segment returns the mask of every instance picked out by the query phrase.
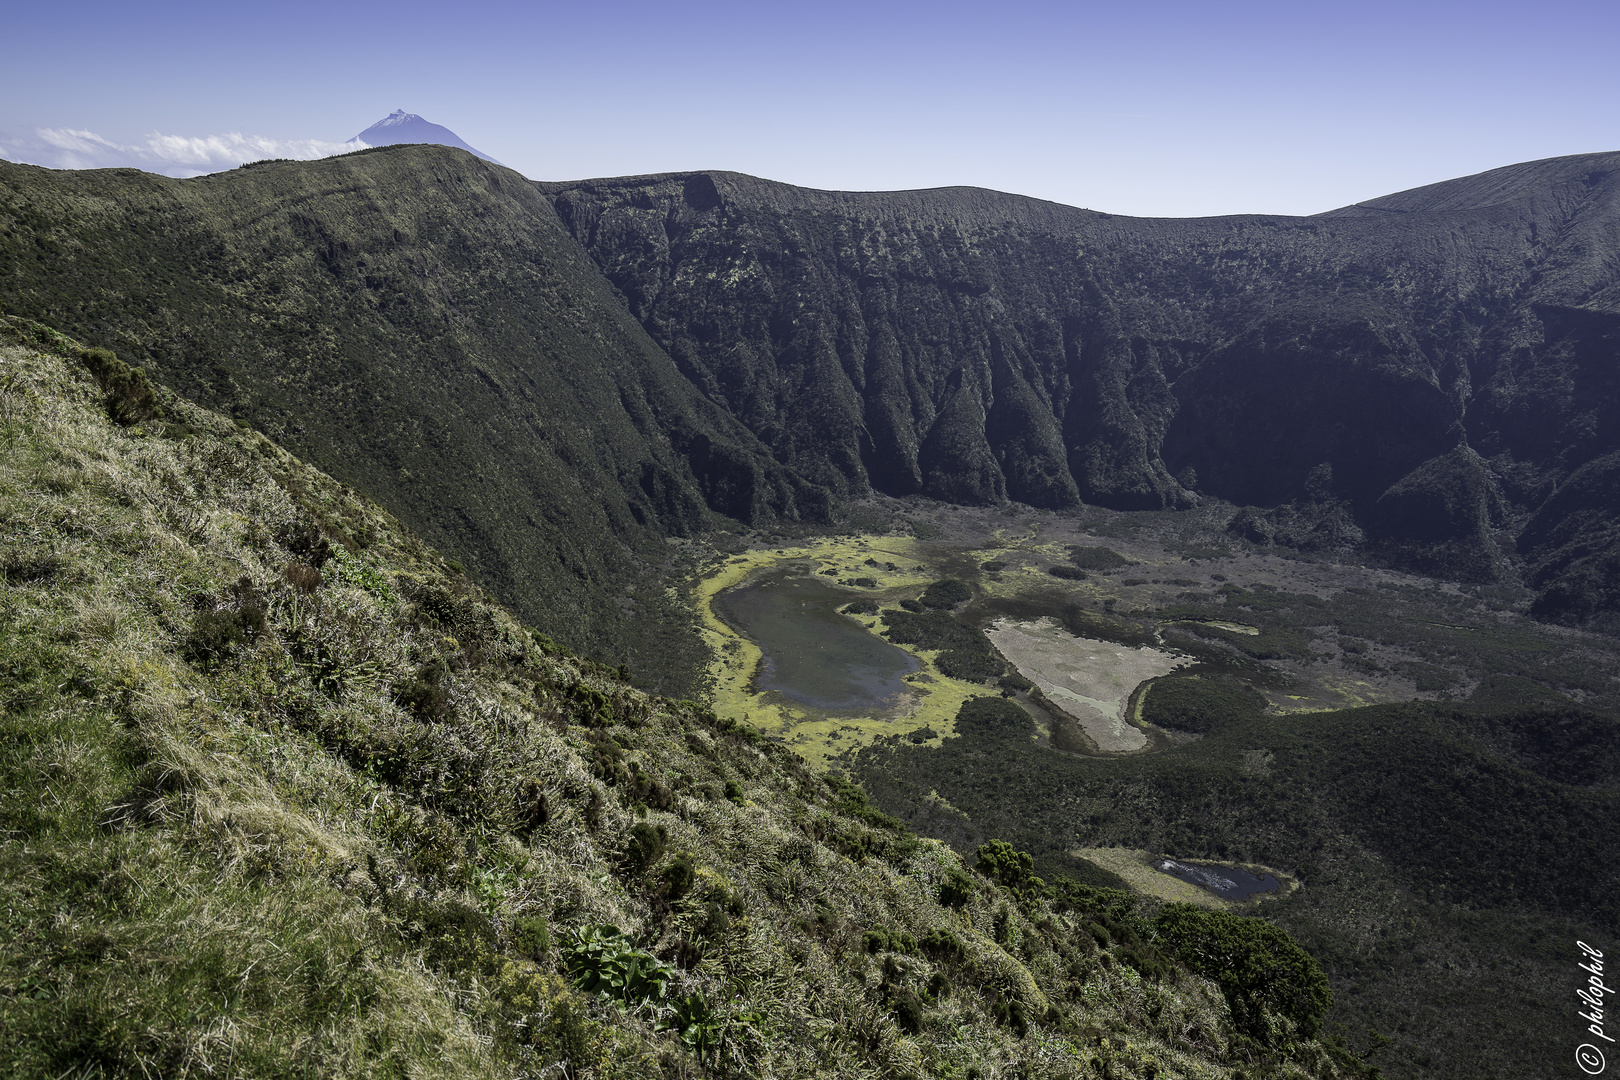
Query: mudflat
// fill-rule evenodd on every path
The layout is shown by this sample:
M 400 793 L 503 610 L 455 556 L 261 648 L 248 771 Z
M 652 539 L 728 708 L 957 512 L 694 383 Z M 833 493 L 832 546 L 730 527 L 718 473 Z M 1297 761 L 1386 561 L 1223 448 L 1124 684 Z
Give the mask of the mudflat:
M 985 631 L 997 650 L 1040 690 L 1046 700 L 1075 719 L 1101 752 L 1124 753 L 1142 750 L 1148 745 L 1146 733 L 1127 722 L 1125 711 L 1133 690 L 1143 682 L 1166 674 L 1190 661 L 1186 657 L 1146 647 L 1137 648 L 1071 635 L 1052 619 L 1044 618 L 1028 622 L 1000 619 Z

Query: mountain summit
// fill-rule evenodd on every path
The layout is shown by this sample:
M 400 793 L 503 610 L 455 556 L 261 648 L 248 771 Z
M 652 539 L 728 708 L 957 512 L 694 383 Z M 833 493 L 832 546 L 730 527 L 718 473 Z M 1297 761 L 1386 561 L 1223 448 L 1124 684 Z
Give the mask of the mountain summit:
M 417 115 L 397 109 L 382 120 L 372 125 L 350 140 L 349 143 L 373 147 L 400 144 L 435 144 L 463 149 L 485 160 L 500 164 L 496 159 L 471 146 L 446 127 L 432 123 Z

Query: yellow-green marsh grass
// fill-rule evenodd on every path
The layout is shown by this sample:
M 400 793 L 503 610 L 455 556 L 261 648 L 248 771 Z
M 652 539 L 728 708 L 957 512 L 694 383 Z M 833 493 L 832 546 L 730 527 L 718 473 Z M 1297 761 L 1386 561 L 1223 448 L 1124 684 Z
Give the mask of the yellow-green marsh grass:
M 887 735 L 904 737 L 931 728 L 934 741 L 953 734 L 956 714 L 965 700 L 991 691 L 981 685 L 943 675 L 933 663 L 938 651 L 898 645 L 919 661 L 919 671 L 928 681 L 910 677 L 911 688 L 888 709 L 877 711 L 815 709 L 757 689 L 757 674 L 764 657 L 759 646 L 729 626 L 715 612 L 713 602 L 724 591 L 741 586 L 773 568 L 795 561 L 811 561 L 819 578 L 832 585 L 862 577 L 876 581 L 876 588 L 849 587 L 849 600 L 869 599 L 889 606 L 914 593 L 938 576 L 927 567 L 937 558 L 910 537 L 863 535 L 823 539 L 791 548 L 755 549 L 728 559 L 717 571 L 702 580 L 695 591 L 704 635 L 713 657 L 709 670 L 715 713 L 750 724 L 768 735 L 779 737 L 819 769 Z M 846 616 L 875 634 L 880 624 L 872 617 Z

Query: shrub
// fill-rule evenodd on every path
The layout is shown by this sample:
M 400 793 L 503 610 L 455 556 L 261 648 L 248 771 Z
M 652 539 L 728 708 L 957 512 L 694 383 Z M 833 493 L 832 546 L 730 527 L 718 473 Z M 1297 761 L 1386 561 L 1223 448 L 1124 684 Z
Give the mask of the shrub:
M 520 784 L 514 801 L 514 817 L 519 835 L 530 836 L 536 830 L 548 824 L 551 818 L 550 802 L 545 790 L 539 781 L 529 777 Z
M 1028 1022 L 1024 1003 L 1018 998 L 998 997 L 993 1003 L 991 1011 L 997 1022 L 1012 1029 L 1021 1038 L 1027 1034 Z
M 256 640 L 264 633 L 267 625 L 266 599 L 245 575 L 234 585 L 228 587 L 219 601 L 204 597 L 202 609 L 195 615 L 182 651 L 188 660 L 205 666 L 227 658 L 239 648 Z
M 946 906 L 959 909 L 969 903 L 977 892 L 977 883 L 973 878 L 958 868 L 952 867 L 947 872 L 939 887 L 939 902 Z
M 313 594 L 322 583 L 322 577 L 319 570 L 310 564 L 298 561 L 288 562 L 283 571 L 283 580 L 297 593 L 303 595 Z
M 674 857 L 658 876 L 658 895 L 670 901 L 677 900 L 689 894 L 697 880 L 697 875 L 693 855 L 689 852 L 681 852 Z
M 858 600 L 850 603 L 841 609 L 844 614 L 855 615 L 875 615 L 879 609 L 878 603 L 871 600 Z
M 905 1032 L 912 1034 L 920 1033 L 924 1012 L 924 1003 L 916 993 L 907 988 L 902 987 L 893 991 L 890 998 L 896 1024 Z
M 1028 713 L 1016 703 L 998 696 L 983 696 L 968 699 L 959 709 L 956 720 L 959 734 L 988 735 L 998 739 L 1021 736 L 1027 737 L 1033 733 L 1034 725 Z
M 926 608 L 949 609 L 972 598 L 972 589 L 965 582 L 955 579 L 942 579 L 929 585 L 919 599 Z
M 1271 1042 L 1270 1016 L 1280 1017 L 1296 1025 L 1301 1035 L 1312 1037 L 1320 1031 L 1323 1014 L 1333 1005 L 1328 981 L 1315 960 L 1283 930 L 1263 920 L 1171 903 L 1160 912 L 1153 925 L 1159 947 L 1191 970 L 1216 982 L 1221 988 L 1239 1030 L 1261 1042 Z
M 1207 733 L 1259 715 L 1267 708 L 1267 699 L 1250 685 L 1229 677 L 1206 675 L 1165 678 L 1154 681 L 1147 689 L 1142 710 L 1143 719 L 1158 726 Z
M 1077 545 L 1067 548 L 1071 562 L 1077 567 L 1089 570 L 1108 570 L 1133 565 L 1132 561 L 1105 546 L 1085 545 Z
M 936 927 L 930 930 L 918 943 L 921 953 L 936 962 L 961 962 L 966 954 L 961 940 L 951 930 Z
M 917 613 L 890 610 L 883 612 L 884 634 L 897 644 L 913 644 L 925 649 L 936 649 L 941 651 L 935 662 L 941 672 L 950 677 L 979 682 L 997 678 L 1005 671 L 1005 663 L 993 649 L 983 632 L 944 612 Z
M 953 649 L 943 652 L 936 658 L 935 663 L 940 672 L 949 677 L 971 682 L 983 683 L 999 677 L 1005 670 L 1005 664 L 993 654 L 976 650 Z
M 95 378 L 105 393 L 104 405 L 109 416 L 116 423 L 127 426 L 150 419 L 158 413 L 158 405 L 155 393 L 143 369 L 129 366 L 110 350 L 93 346 L 81 352 L 80 359 Z
M 331 544 L 322 534 L 317 524 L 309 518 L 300 516 L 279 526 L 273 535 L 277 543 L 315 569 L 320 570 L 331 554 Z
M 901 953 L 908 955 L 918 955 L 918 944 L 913 935 L 905 932 L 880 928 L 863 932 L 863 942 L 868 952 L 873 954 L 886 951 Z
M 623 855 L 623 862 L 630 873 L 639 874 L 656 862 L 663 854 L 667 846 L 668 831 L 666 826 L 642 821 L 632 826 L 628 843 Z
M 570 686 L 566 698 L 574 708 L 576 721 L 583 726 L 592 727 L 606 727 L 612 723 L 613 715 L 612 705 L 607 696 L 582 681 L 577 681 Z
M 448 665 L 440 658 L 422 667 L 408 680 L 395 689 L 394 702 L 423 721 L 442 721 L 454 715 L 454 710 L 450 697 L 450 675 Z
M 1008 565 L 1005 561 L 997 560 L 993 560 L 982 563 L 981 570 L 988 572 L 999 572 L 1005 569 Z
M 997 839 L 993 839 L 978 848 L 976 869 L 1020 897 L 1043 895 L 1046 889 L 1045 882 L 1034 873 L 1033 857 L 1030 853 L 1016 850 L 1010 843 Z M 978 699 L 996 701 L 1000 699 Z
M 538 962 L 550 948 L 550 935 L 549 926 L 546 919 L 540 916 L 517 916 L 512 921 L 512 934 L 513 946 L 518 953 Z
M 1047 572 L 1052 576 L 1067 580 L 1084 580 L 1089 576 L 1086 571 L 1076 566 L 1059 564 L 1049 567 Z
M 1015 671 L 1001 676 L 997 681 L 997 686 L 1001 689 L 1012 693 L 1027 691 L 1033 688 L 1034 684 Z

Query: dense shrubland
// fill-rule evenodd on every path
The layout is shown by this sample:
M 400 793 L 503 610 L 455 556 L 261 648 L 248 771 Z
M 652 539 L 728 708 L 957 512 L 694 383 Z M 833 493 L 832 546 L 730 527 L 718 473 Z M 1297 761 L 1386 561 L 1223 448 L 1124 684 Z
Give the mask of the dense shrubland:
M 1208 670 L 1155 680 L 1146 693 L 1145 716 L 1204 736 L 1151 755 L 1107 760 L 1055 753 L 1036 743 L 1033 720 L 1010 700 L 985 695 L 963 705 L 952 740 L 927 748 L 894 738 L 863 753 L 855 771 L 875 804 L 967 850 L 996 837 L 1030 853 L 1028 865 L 1002 855 L 980 868 L 1002 883 L 1075 872 L 1073 849 L 1118 846 L 1186 858 L 1261 864 L 1297 876 L 1304 888 L 1262 906 L 1267 918 L 1307 948 L 1335 984 L 1324 1030 L 1345 1030 L 1393 1076 L 1553 1076 L 1567 964 L 1560 943 L 1613 934 L 1620 921 L 1610 876 L 1592 869 L 1620 857 L 1613 831 L 1620 785 L 1620 722 L 1550 695 L 1536 696 L 1529 680 L 1499 680 L 1467 703 L 1428 701 L 1317 713 L 1263 713 L 1255 690 Z M 1166 957 L 1194 966 L 1228 930 L 1165 923 L 1153 945 Z M 1459 1013 L 1453 991 L 1458 969 L 1483 972 L 1521 992 L 1473 1000 Z M 1216 976 L 1229 994 L 1264 983 L 1264 972 L 1233 963 Z M 1324 1005 L 1303 965 L 1295 989 L 1274 1008 Z

